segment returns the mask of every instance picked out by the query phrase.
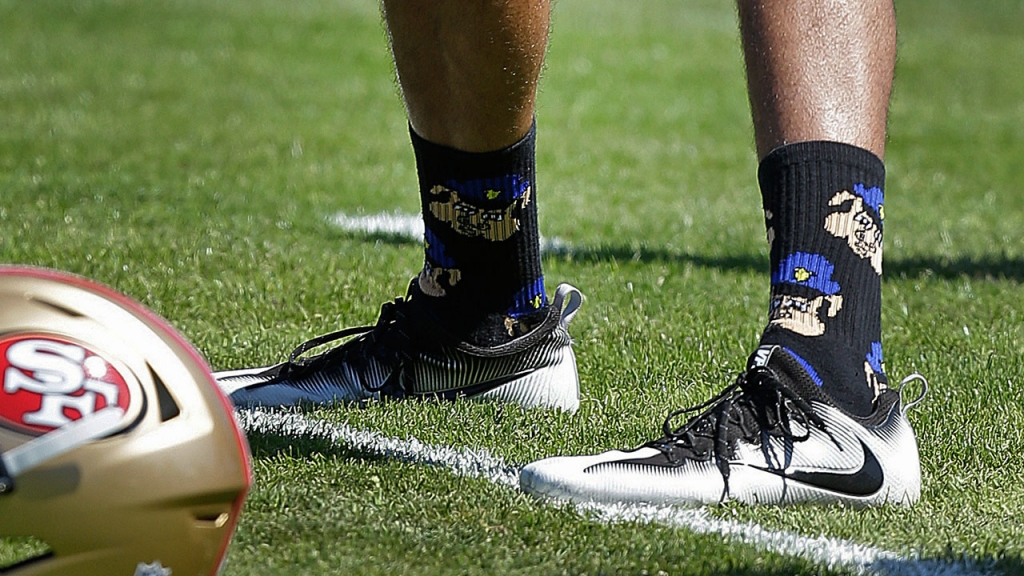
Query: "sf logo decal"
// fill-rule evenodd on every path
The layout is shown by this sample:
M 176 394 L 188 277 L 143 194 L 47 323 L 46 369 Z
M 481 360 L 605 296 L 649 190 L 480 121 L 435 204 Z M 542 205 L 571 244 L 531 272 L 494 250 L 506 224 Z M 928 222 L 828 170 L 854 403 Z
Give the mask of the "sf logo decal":
M 93 351 L 80 344 L 57 337 L 38 335 L 18 335 L 0 339 L 0 425 L 36 434 L 44 434 L 109 406 L 118 406 L 126 413 L 132 401 L 132 393 L 125 379 L 111 363 Z

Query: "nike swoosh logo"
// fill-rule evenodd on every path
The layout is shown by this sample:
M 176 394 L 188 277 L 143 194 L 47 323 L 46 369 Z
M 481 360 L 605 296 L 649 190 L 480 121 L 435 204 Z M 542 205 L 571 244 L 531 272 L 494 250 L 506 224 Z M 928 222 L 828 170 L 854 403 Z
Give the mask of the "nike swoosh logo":
M 470 397 L 485 393 L 506 384 L 524 377 L 535 371 L 534 369 L 527 370 L 503 376 L 490 380 L 465 387 L 456 389 L 436 392 L 428 392 L 416 395 L 421 395 L 429 397 L 435 396 L 447 400 L 455 399 L 457 397 Z
M 859 440 L 864 454 L 864 460 L 860 468 L 852 473 L 819 472 L 813 471 L 795 471 L 787 473 L 782 470 L 756 466 L 752 467 L 775 475 L 807 485 L 855 497 L 873 495 L 883 486 L 884 475 L 879 462 L 871 450 L 864 444 L 863 440 Z

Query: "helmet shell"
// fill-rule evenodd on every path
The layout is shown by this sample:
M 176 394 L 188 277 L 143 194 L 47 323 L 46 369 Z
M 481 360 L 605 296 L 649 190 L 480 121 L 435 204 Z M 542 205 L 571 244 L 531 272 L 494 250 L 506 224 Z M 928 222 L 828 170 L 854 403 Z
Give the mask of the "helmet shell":
M 73 423 L 87 420 L 103 408 L 116 407 L 122 412 L 116 425 L 13 477 L 13 489 L 0 496 L 0 537 L 37 537 L 49 546 L 51 554 L 25 561 L 4 573 L 17 575 L 142 576 L 213 576 L 219 572 L 252 480 L 250 452 L 227 399 L 221 394 L 200 354 L 164 320 L 131 299 L 83 278 L 46 269 L 0 266 L 0 454 L 21 447 L 24 452 Z

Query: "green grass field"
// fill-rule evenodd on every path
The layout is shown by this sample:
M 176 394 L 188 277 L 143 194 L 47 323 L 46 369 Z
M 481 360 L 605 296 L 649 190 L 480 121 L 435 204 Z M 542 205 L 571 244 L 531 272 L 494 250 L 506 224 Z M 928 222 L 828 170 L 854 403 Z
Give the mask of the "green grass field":
M 40 265 L 82 274 L 125 292 L 172 321 L 218 369 L 271 363 L 311 335 L 374 321 L 380 304 L 401 294 L 423 260 L 416 243 L 344 232 L 327 222 L 334 213 L 418 212 L 414 163 L 377 6 L 373 0 L 166 0 L 0 0 L 0 262 Z M 460 448 L 482 448 L 516 466 L 543 456 L 633 446 L 654 437 L 667 410 L 698 403 L 731 381 L 757 340 L 767 311 L 767 255 L 734 6 L 708 0 L 558 0 L 539 104 L 539 196 L 543 234 L 571 242 L 574 251 L 544 260 L 548 287 L 570 281 L 589 297 L 573 325 L 584 398 L 577 416 L 483 404 L 389 403 L 315 411 L 313 416 L 394 437 Z M 910 417 L 919 435 L 924 479 L 923 501 L 911 509 L 713 507 L 709 516 L 812 536 L 822 535 L 941 562 L 967 561 L 1013 574 L 1024 572 L 1024 27 L 1024 6 L 1016 0 L 899 0 L 900 51 L 890 124 L 883 321 L 887 368 L 894 380 L 918 370 L 931 382 L 931 395 Z M 366 573 L 833 574 L 851 570 L 655 522 L 607 522 L 573 508 L 539 504 L 514 490 L 433 467 L 397 461 L 329 442 L 254 434 L 256 480 L 225 570 L 232 576 Z M 7 563 L 38 542 L 0 541 L 0 563 Z

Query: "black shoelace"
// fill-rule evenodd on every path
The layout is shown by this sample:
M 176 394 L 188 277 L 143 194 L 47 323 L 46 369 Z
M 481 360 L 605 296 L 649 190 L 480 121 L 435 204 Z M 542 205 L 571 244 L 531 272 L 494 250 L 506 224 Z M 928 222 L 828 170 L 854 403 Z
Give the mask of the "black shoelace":
M 303 377 L 338 362 L 348 362 L 358 366 L 371 356 L 386 365 L 394 366 L 392 373 L 378 385 L 365 388 L 372 392 L 379 391 L 395 384 L 395 380 L 400 380 L 403 371 L 402 366 L 407 358 L 406 352 L 408 337 L 402 329 L 409 303 L 407 299 L 397 298 L 392 302 L 386 302 L 382 306 L 380 315 L 375 325 L 349 328 L 312 338 L 295 348 L 274 379 L 276 381 Z M 304 357 L 306 353 L 317 348 L 347 338 L 352 338 L 318 355 Z
M 673 462 L 680 462 L 676 454 L 681 450 L 696 460 L 705 461 L 713 459 L 724 480 L 723 501 L 728 494 L 730 472 L 729 459 L 732 454 L 732 443 L 740 439 L 756 441 L 774 437 L 796 442 L 807 440 L 812 426 L 826 433 L 841 451 L 841 446 L 826 428 L 826 424 L 813 410 L 809 402 L 783 383 L 771 369 L 766 367 L 756 367 L 739 375 L 734 383 L 710 400 L 694 407 L 672 411 L 663 423 L 664 437 L 646 444 L 661 451 Z M 672 424 L 675 418 L 703 410 L 696 416 L 691 418 L 681 427 L 673 429 Z M 800 433 L 794 432 L 793 422 L 799 423 L 806 432 Z

